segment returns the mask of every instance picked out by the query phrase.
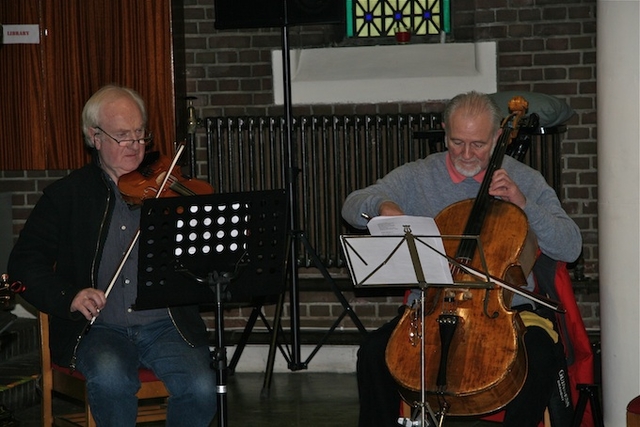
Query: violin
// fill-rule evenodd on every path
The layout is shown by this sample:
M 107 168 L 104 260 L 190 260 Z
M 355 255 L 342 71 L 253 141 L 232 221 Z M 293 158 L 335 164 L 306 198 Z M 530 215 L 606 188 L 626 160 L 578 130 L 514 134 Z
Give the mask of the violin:
M 171 166 L 171 159 L 155 151 L 146 154 L 138 169 L 120 177 L 118 183 L 119 190 L 127 203 L 134 205 L 141 205 L 144 200 L 159 197 L 169 197 L 211 194 L 215 191 L 210 184 L 204 181 L 187 177 L 182 174 L 178 166 L 174 166 L 173 170 L 169 170 Z M 159 195 L 158 192 L 168 173 L 168 180 Z

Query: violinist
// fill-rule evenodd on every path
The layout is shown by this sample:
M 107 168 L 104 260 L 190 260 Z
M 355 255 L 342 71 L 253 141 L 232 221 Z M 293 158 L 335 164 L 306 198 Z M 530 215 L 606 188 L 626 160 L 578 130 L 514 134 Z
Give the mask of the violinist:
M 82 113 L 84 140 L 92 153 L 93 161 L 47 187 L 31 213 L 11 254 L 8 267 L 10 276 L 24 284 L 23 297 L 37 309 L 50 315 L 51 356 L 55 364 L 76 368 L 86 379 L 88 400 L 97 426 L 134 426 L 137 414 L 138 368 L 150 368 L 169 390 L 167 426 L 209 426 L 217 411 L 215 373 L 212 369 L 206 328 L 196 305 L 139 311 L 131 309 L 137 295 L 137 244 L 127 259 L 118 277 L 113 277 L 139 226 L 140 210 L 130 206 L 124 201 L 118 188 L 118 179 L 138 168 L 151 141 L 151 134 L 147 128 L 147 109 L 139 94 L 128 88 L 108 84 L 94 93 L 86 103 Z M 88 321 L 96 319 L 88 332 L 82 333 Z M 115 278 L 115 284 L 106 298 L 105 290 Z
M 454 97 L 445 108 L 443 118 L 447 151 L 430 155 L 425 158 L 400 166 L 370 186 L 353 192 L 345 199 L 341 214 L 347 222 L 356 228 L 365 229 L 367 217 L 401 215 L 436 217 L 441 211 L 457 201 L 476 197 L 495 146 L 501 133 L 500 123 L 502 118 L 498 106 L 486 95 L 470 91 Z M 582 243 L 579 229 L 563 209 L 554 191 L 538 172 L 509 157 L 505 157 L 500 168 L 493 174 L 488 191 L 489 195 L 515 205 L 524 211 L 542 253 L 554 260 L 572 262 L 579 257 Z M 521 390 L 506 406 L 504 426 L 515 427 L 537 426 L 553 394 L 558 371 L 565 363 L 561 344 L 551 323 L 541 319 L 537 322 L 528 322 L 524 339 L 528 361 L 528 374 Z M 358 352 L 357 370 L 360 404 L 359 427 L 397 426 L 400 403 L 398 388 L 385 362 L 385 348 L 400 317 L 398 317 L 366 336 Z M 530 313 L 529 319 L 538 319 L 535 303 L 516 294 L 511 304 L 512 309 Z M 409 305 L 419 297 L 419 291 L 413 290 L 408 299 Z M 534 279 L 529 276 L 526 287 L 533 291 Z M 570 404 L 567 416 L 570 424 L 571 410 Z

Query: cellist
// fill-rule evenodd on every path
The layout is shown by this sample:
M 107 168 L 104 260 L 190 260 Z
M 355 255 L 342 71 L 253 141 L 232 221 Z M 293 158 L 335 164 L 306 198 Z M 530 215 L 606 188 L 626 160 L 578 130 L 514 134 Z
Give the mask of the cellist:
M 475 197 L 478 192 L 494 148 L 502 130 L 500 126 L 502 118 L 500 110 L 489 96 L 475 92 L 469 92 L 454 97 L 445 108 L 443 118 L 447 151 L 430 155 L 425 158 L 398 167 L 369 187 L 355 191 L 348 196 L 342 208 L 342 217 L 355 228 L 366 229 L 367 217 L 401 215 L 436 217 L 445 208 L 458 201 Z M 555 193 L 539 172 L 509 157 L 505 157 L 500 168 L 494 172 L 488 191 L 489 195 L 518 206 L 525 213 L 542 253 L 554 260 L 572 262 L 580 256 L 582 240 L 579 228 L 563 209 Z M 528 360 L 528 374 L 521 390 L 506 406 L 504 426 L 515 427 L 537 426 L 553 394 L 559 369 L 564 363 L 563 349 L 552 323 L 538 316 L 535 303 L 516 294 L 511 303 L 511 308 L 527 313 L 528 322 L 524 339 Z M 359 427 L 389 427 L 397 425 L 400 403 L 398 388 L 385 363 L 385 349 L 390 336 L 399 321 L 397 317 L 365 337 L 358 352 L 357 371 L 360 402 Z M 526 288 L 534 290 L 534 277 L 528 277 Z M 408 299 L 409 306 L 420 294 L 414 290 Z M 569 401 L 567 416 L 570 421 L 571 406 Z

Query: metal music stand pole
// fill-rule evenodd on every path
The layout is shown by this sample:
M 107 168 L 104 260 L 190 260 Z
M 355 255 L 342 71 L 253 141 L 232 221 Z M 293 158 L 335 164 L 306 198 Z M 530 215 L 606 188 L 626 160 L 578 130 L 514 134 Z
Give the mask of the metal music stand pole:
M 425 290 L 429 285 L 426 280 L 424 272 L 418 254 L 414 237 L 411 233 L 410 228 L 405 227 L 405 236 L 407 240 L 409 251 L 413 266 L 420 288 L 421 295 L 420 299 L 422 320 L 420 322 L 420 365 L 421 380 L 420 403 L 420 416 L 419 425 L 423 427 L 427 427 L 431 425 L 428 417 L 431 416 L 431 419 L 436 419 L 428 403 L 426 395 L 426 379 L 425 381 L 426 372 L 425 335 L 426 331 L 424 319 L 425 307 Z M 439 421 L 443 422 L 444 417 Z
M 230 276 L 224 274 L 216 278 L 213 274 L 208 274 L 207 284 L 210 288 L 214 286 L 216 298 L 216 329 L 217 345 L 213 359 L 217 375 L 216 390 L 219 398 L 218 413 L 219 427 L 225 427 L 228 425 L 227 384 L 228 368 L 225 343 L 224 342 L 224 319 L 223 312 L 224 308 L 223 299 L 223 284 L 227 284 L 231 282 Z
M 218 427 L 228 427 L 227 381 L 228 375 L 228 367 L 225 342 L 224 339 L 224 308 L 225 292 L 224 291 L 232 280 L 232 272 L 226 272 L 221 274 L 216 272 L 209 273 L 205 279 L 191 275 L 185 272 L 185 274 L 199 283 L 207 285 L 215 293 L 216 315 L 216 347 L 213 353 L 212 359 L 213 359 L 212 365 L 216 372 L 216 393 L 218 397 Z

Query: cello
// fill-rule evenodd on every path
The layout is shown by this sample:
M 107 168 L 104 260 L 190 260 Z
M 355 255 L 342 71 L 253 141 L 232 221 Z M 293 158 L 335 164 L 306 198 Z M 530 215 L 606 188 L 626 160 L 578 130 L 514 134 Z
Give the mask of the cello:
M 420 402 L 416 395 L 424 390 L 428 403 L 451 415 L 480 415 L 499 410 L 515 397 L 523 386 L 527 373 L 527 364 L 523 338 L 525 328 L 518 314 L 509 309 L 512 294 L 487 282 L 478 282 L 476 277 L 452 263 L 453 286 L 426 287 L 423 305 L 405 310 L 387 345 L 385 357 L 390 373 L 402 389 L 402 397 L 409 402 Z M 459 236 L 454 239 L 443 239 L 446 255 L 461 265 L 467 265 L 492 277 L 500 278 L 516 287 L 526 285 L 526 278 L 534 264 L 537 248 L 536 238 L 530 230 L 526 216 L 522 210 L 514 204 L 493 198 L 487 193 L 493 173 L 500 167 L 508 145 L 517 135 L 520 122 L 528 106 L 523 97 L 514 97 L 509 104 L 510 114 L 502 123 L 503 131 L 496 144 L 479 191 L 475 199 L 464 200 L 450 205 L 436 216 L 435 221 L 443 236 Z

